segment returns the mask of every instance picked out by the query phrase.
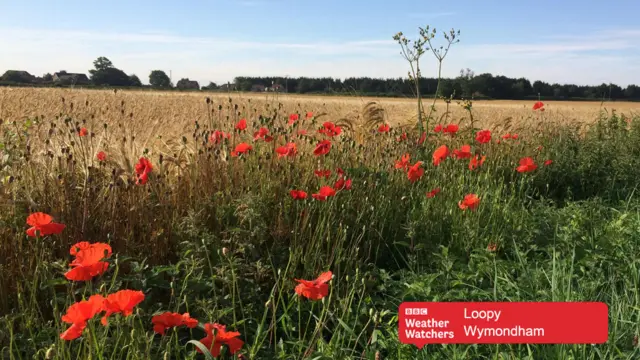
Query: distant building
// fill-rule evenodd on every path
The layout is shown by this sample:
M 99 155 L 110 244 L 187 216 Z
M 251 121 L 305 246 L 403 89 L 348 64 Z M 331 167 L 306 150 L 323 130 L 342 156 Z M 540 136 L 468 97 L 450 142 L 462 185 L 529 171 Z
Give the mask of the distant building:
M 286 92 L 285 87 L 280 84 L 274 84 L 270 89 L 270 91 L 277 92 Z
M 263 92 L 267 89 L 266 88 L 264 85 L 260 84 L 254 84 L 253 86 L 252 84 L 251 91 L 254 92 Z
M 33 83 L 37 78 L 26 71 L 16 70 L 7 70 L 0 78 L 3 81 L 19 83 Z
M 236 85 L 234 84 L 228 83 L 226 84 L 222 84 L 219 88 L 220 90 L 225 91 L 235 91 L 236 89 Z
M 90 83 L 89 78 L 85 74 L 77 73 L 68 73 L 65 71 L 55 72 L 52 78 L 53 82 L 57 84 L 68 85 L 86 85 Z
M 176 87 L 176 88 L 181 89 L 192 89 L 199 90 L 200 88 L 199 84 L 197 81 L 193 81 L 186 78 L 187 79 L 182 79 L 177 82 Z

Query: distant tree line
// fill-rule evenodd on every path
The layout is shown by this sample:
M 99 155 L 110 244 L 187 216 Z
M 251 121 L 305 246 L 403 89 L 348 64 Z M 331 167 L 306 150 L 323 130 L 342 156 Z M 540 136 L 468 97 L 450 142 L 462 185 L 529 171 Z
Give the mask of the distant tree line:
M 603 84 L 595 86 L 551 83 L 540 81 L 531 82 L 524 78 L 512 78 L 504 76 L 495 76 L 489 73 L 475 74 L 470 69 L 464 69 L 456 78 L 443 78 L 440 83 L 439 96 L 443 97 L 485 99 L 512 99 L 516 100 L 541 98 L 545 99 L 568 100 L 640 100 L 640 86 L 630 85 L 624 88 L 614 84 Z M 379 79 L 366 77 L 341 79 L 327 78 L 314 78 L 300 77 L 296 78 L 276 77 L 236 77 L 232 85 L 237 91 L 249 91 L 257 85 L 268 87 L 277 84 L 283 85 L 285 91 L 292 93 L 309 94 L 350 94 L 380 96 L 411 97 L 415 95 L 415 88 L 412 81 L 406 78 L 386 79 Z M 420 78 L 420 93 L 427 97 L 434 97 L 438 89 L 438 78 Z
M 62 71 L 37 77 L 20 70 L 8 70 L 0 78 L 0 85 L 45 86 L 70 86 L 169 89 L 218 91 L 273 91 L 306 94 L 321 94 L 408 97 L 415 96 L 415 88 L 412 81 L 406 78 L 384 79 L 365 77 L 340 79 L 299 77 L 295 78 L 283 77 L 236 77 L 233 82 L 219 86 L 212 82 L 202 87 L 195 81 L 183 77 L 174 85 L 164 70 L 152 70 L 149 75 L 149 85 L 143 85 L 136 74 L 129 75 L 117 67 L 106 57 L 100 57 L 93 62 L 94 68 L 89 70 L 90 78 L 83 74 L 75 74 Z M 469 69 L 462 69 L 458 77 L 441 79 L 439 86 L 436 78 L 420 78 L 420 93 L 426 97 L 440 96 L 445 97 L 473 99 L 509 99 L 520 100 L 524 99 L 587 100 L 640 100 L 640 86 L 629 85 L 625 89 L 615 84 L 603 84 L 595 86 L 551 83 L 539 81 L 531 82 L 524 78 L 513 78 L 485 73 L 477 75 Z

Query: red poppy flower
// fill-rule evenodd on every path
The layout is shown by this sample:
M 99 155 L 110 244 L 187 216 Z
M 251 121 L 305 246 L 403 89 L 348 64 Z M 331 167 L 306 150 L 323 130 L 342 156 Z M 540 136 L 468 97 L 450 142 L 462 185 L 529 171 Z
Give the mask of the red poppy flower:
M 53 218 L 49 215 L 41 212 L 37 212 L 29 215 L 26 220 L 26 223 L 32 227 L 26 230 L 26 233 L 29 237 L 44 236 L 56 234 L 60 234 L 64 230 L 66 226 L 63 224 L 53 222 Z
M 295 200 L 301 200 L 306 199 L 308 195 L 305 191 L 299 190 L 291 190 L 290 193 L 291 197 Z
M 433 163 L 436 167 L 437 166 L 449 155 L 449 150 L 447 146 L 446 145 L 442 145 L 435 150 L 433 154 Z
M 299 115 L 297 114 L 290 114 L 289 119 L 289 120 L 288 124 L 290 125 L 294 123 L 299 119 Z
M 440 194 L 441 189 L 440 188 L 436 188 L 431 191 L 426 193 L 427 198 L 434 198 L 439 192 Z
M 84 136 L 88 135 L 88 130 L 84 127 L 79 130 L 79 135 L 80 137 L 84 137 Z
M 471 151 L 471 146 L 469 145 L 464 145 L 459 149 L 454 149 L 453 154 L 454 157 L 458 159 L 464 159 L 469 158 L 472 156 Z
M 244 131 L 247 127 L 247 123 L 246 119 L 242 118 L 244 119 L 239 120 L 237 124 L 235 125 L 235 129 L 240 131 Z
M 180 314 L 178 313 L 166 312 L 161 314 L 153 316 L 151 320 L 153 325 L 153 331 L 161 335 L 164 335 L 167 329 L 180 326 L 185 326 L 189 328 L 194 328 L 198 325 L 198 321 L 195 319 L 190 317 L 189 313 Z
M 459 208 L 463 210 L 469 209 L 473 211 L 476 210 L 479 205 L 480 201 L 476 194 L 467 194 L 469 195 L 465 195 L 464 199 L 458 203 Z
M 309 119 L 313 117 L 313 112 L 307 112 L 306 114 L 306 118 Z
M 474 170 L 479 167 L 482 166 L 486 158 L 486 156 L 481 156 L 480 158 L 480 155 L 476 154 L 470 161 L 468 166 L 470 170 Z
M 330 151 L 331 146 L 331 142 L 328 140 L 324 140 L 317 144 L 317 145 L 315 149 L 314 150 L 314 155 L 319 156 L 328 154 Z
M 70 265 L 72 269 L 65 273 L 65 277 L 71 281 L 89 281 L 94 277 L 103 274 L 108 268 L 108 263 L 102 260 L 111 256 L 112 250 L 108 244 L 102 243 L 97 243 L 91 244 L 87 242 L 79 242 L 71 247 L 70 252 L 75 258 Z
M 544 105 L 544 103 L 540 101 L 536 102 L 533 106 L 533 110 L 535 111 L 536 110 L 543 109 Z
M 70 306 L 62 317 L 62 321 L 73 325 L 60 335 L 60 338 L 64 340 L 72 340 L 81 336 L 88 320 L 92 319 L 94 316 L 103 311 L 104 298 L 100 295 L 92 295 L 89 299 L 74 303 Z
M 311 300 L 319 300 L 323 298 L 328 295 L 329 287 L 328 283 L 332 278 L 332 271 L 328 271 L 321 274 L 314 280 L 307 280 L 293 279 L 299 284 L 295 287 L 295 291 L 297 295 L 305 297 Z
M 231 152 L 231 156 L 234 157 L 236 157 L 240 155 L 240 154 L 244 154 L 248 152 L 253 149 L 252 146 L 246 143 L 241 143 L 236 146 L 234 151 Z
M 417 143 L 418 145 L 422 145 L 426 139 L 427 135 L 427 133 L 425 132 L 423 132 Z
M 494 243 L 489 243 L 487 246 L 487 251 L 491 252 L 495 252 L 497 249 L 497 245 Z
M 238 338 L 241 334 L 238 332 L 226 332 L 226 326 L 215 323 L 207 323 L 204 327 L 206 337 L 201 339 L 200 341 L 209 351 L 214 358 L 217 358 L 220 354 L 222 345 L 227 345 L 230 354 L 234 354 L 240 350 L 244 344 L 244 342 Z M 197 352 L 202 352 L 198 347 Z
M 115 293 L 108 295 L 104 302 L 104 308 L 106 312 L 101 321 L 102 324 L 106 326 L 108 322 L 107 320 L 110 315 L 120 313 L 125 317 L 131 315 L 134 307 L 144 300 L 145 296 L 142 291 L 136 291 L 126 289 L 128 290 L 121 290 Z
M 106 153 L 103 151 L 101 151 L 96 154 L 96 158 L 100 161 L 105 161 L 106 159 Z
M 390 130 L 390 126 L 387 124 L 381 124 L 378 128 L 378 132 L 381 133 L 388 133 Z
M 342 130 L 341 126 L 337 126 L 332 122 L 325 122 L 320 130 L 318 130 L 319 133 L 324 134 L 330 137 L 336 136 L 340 134 Z
M 278 158 L 289 156 L 287 157 L 294 157 L 297 153 L 297 148 L 296 144 L 291 142 L 283 146 L 281 146 L 275 149 L 276 153 L 278 153 Z
M 273 140 L 273 137 L 269 136 L 269 131 L 267 128 L 261 127 L 258 131 L 254 133 L 254 141 L 263 140 L 266 142 L 269 142 Z
M 217 144 L 224 140 L 225 138 L 229 139 L 232 135 L 229 133 L 224 133 L 223 131 L 219 130 L 215 130 L 210 134 L 209 138 L 209 142 L 215 144 Z
M 135 171 L 137 175 L 137 184 L 142 185 L 146 184 L 148 180 L 148 174 L 152 172 L 153 167 L 150 161 L 145 157 L 141 157 L 138 162 L 135 166 Z
M 476 141 L 482 144 L 491 141 L 491 131 L 489 130 L 482 130 L 478 132 L 476 136 Z
M 538 151 L 538 152 L 543 150 L 543 146 L 541 145 L 539 146 L 534 150 Z
M 519 165 L 516 170 L 521 173 L 524 173 L 533 171 L 538 168 L 534 161 L 531 157 L 526 157 L 521 159 L 520 158 Z
M 422 161 L 418 161 L 417 163 L 408 168 L 407 175 L 408 178 L 412 183 L 418 180 L 422 177 L 424 173 L 424 169 L 422 167 L 421 169 Z
M 553 163 L 553 160 L 549 159 L 544 161 L 544 166 L 547 166 Z
M 331 170 L 327 170 L 329 169 L 325 170 L 314 170 L 315 177 L 316 176 L 321 178 L 323 177 L 327 178 L 330 177 L 331 174 Z
M 397 161 L 395 164 L 395 168 L 398 169 L 404 169 L 402 170 L 408 169 L 409 165 L 410 165 L 409 160 L 410 162 L 410 155 L 411 154 L 407 153 L 402 156 L 401 160 Z
M 441 124 L 437 124 L 434 128 L 434 132 L 436 133 L 440 133 L 443 129 L 443 125 Z
M 407 135 L 406 133 L 401 133 L 403 134 L 399 137 L 395 139 L 399 142 L 401 142 L 407 140 Z
M 443 133 L 446 134 L 448 134 L 452 136 L 456 134 L 458 132 L 459 128 L 459 126 L 455 124 L 449 124 L 443 129 Z
M 322 186 L 319 191 L 318 193 L 312 194 L 312 197 L 317 200 L 322 201 L 326 201 L 328 197 L 332 197 L 336 195 L 336 190 L 329 186 Z
M 344 179 L 346 178 L 342 177 L 338 179 L 334 185 L 334 189 L 337 191 L 342 190 L 350 190 L 352 185 L 352 180 L 350 179 L 346 180 Z
M 303 136 L 308 134 L 307 130 L 303 129 L 301 129 L 297 131 L 297 135 L 299 136 Z
M 345 175 L 345 174 L 344 170 L 340 168 L 338 168 L 337 167 L 336 172 L 340 178 L 341 177 Z

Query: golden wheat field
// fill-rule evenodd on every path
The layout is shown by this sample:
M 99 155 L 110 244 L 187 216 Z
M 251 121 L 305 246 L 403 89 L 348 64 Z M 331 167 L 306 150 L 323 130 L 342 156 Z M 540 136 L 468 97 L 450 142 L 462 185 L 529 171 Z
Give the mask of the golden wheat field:
M 145 142 L 160 135 L 166 139 L 184 136 L 192 132 L 194 121 L 204 122 L 211 116 L 223 122 L 229 117 L 229 127 L 241 116 L 254 121 L 259 115 L 285 118 L 292 113 L 304 114 L 312 112 L 329 120 L 348 119 L 357 124 L 364 119 L 363 108 L 372 101 L 384 110 L 383 120 L 393 126 L 414 124 L 416 117 L 416 99 L 298 95 L 292 94 L 222 93 L 191 92 L 187 93 L 147 91 L 125 91 L 37 88 L 1 88 L 0 93 L 0 118 L 5 121 L 22 120 L 35 117 L 51 118 L 62 115 L 70 117 L 77 121 L 85 121 L 89 131 L 108 124 L 115 126 Z M 543 116 L 546 121 L 583 123 L 595 120 L 601 111 L 616 111 L 622 114 L 634 115 L 640 112 L 640 103 L 622 102 L 586 102 L 552 101 L 546 102 L 546 112 L 542 115 L 531 111 L 532 101 L 473 101 L 471 112 L 480 126 L 489 127 L 509 121 L 513 127 L 528 125 Z M 457 100 L 448 104 L 439 100 L 432 115 L 435 120 L 447 117 L 447 121 L 463 121 L 470 115 Z M 425 99 L 425 106 L 427 113 L 433 100 Z M 206 102 L 207 97 L 211 99 L 210 104 Z

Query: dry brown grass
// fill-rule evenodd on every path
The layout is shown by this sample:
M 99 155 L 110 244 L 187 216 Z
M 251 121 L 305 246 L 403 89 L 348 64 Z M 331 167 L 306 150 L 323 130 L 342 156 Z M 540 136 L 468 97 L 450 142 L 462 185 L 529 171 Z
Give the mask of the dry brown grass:
M 220 125 L 231 127 L 237 117 L 245 117 L 251 121 L 261 114 L 267 116 L 276 113 L 284 119 L 290 113 L 297 112 L 301 114 L 311 111 L 317 114 L 326 114 L 323 119 L 335 121 L 346 118 L 356 122 L 363 121 L 363 108 L 373 100 L 383 108 L 386 121 L 395 126 L 415 123 L 415 99 L 373 98 L 242 93 L 187 93 L 144 91 L 109 91 L 105 90 L 0 88 L 0 118 L 6 121 L 19 120 L 41 116 L 50 118 L 61 115 L 70 117 L 77 121 L 85 120 L 87 129 L 91 130 L 108 124 L 113 131 L 115 126 L 126 136 L 134 136 L 141 147 L 147 147 L 162 134 L 163 142 L 187 136 L 193 131 L 194 120 L 205 124 L 209 117 L 208 112 L 212 109 L 217 120 L 229 123 Z M 473 115 L 479 126 L 491 127 L 507 123 L 512 129 L 540 122 L 539 114 L 531 111 L 532 101 L 475 101 L 473 105 Z M 640 112 L 640 104 L 623 102 L 604 103 L 596 102 L 569 102 L 553 101 L 547 103 L 544 119 L 551 122 L 568 122 L 585 123 L 596 119 L 599 112 L 604 109 L 630 114 Z M 455 122 L 468 121 L 468 113 L 455 101 L 448 105 L 441 101 L 436 106 L 435 118 L 444 122 Z M 212 103 L 208 109 L 205 98 L 210 96 Z M 223 106 L 222 111 L 218 111 L 219 104 Z M 234 105 L 238 106 L 237 111 L 233 110 Z

